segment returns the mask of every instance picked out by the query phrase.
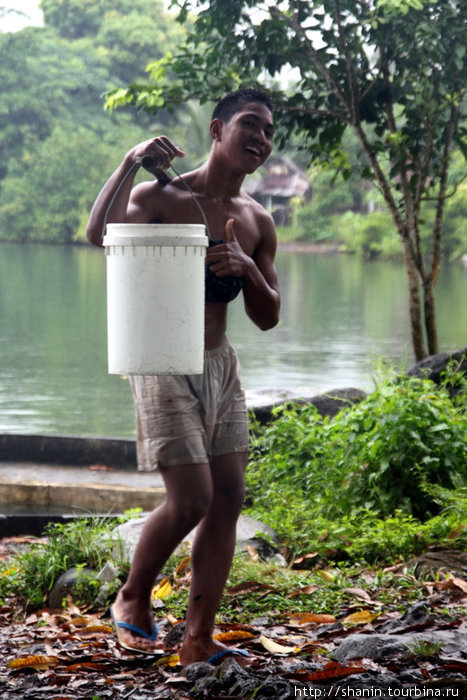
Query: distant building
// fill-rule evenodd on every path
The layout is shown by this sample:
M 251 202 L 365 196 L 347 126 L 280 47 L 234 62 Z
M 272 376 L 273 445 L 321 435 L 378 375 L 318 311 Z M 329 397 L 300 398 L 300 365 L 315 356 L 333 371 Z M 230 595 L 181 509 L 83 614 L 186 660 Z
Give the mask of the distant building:
M 263 205 L 272 215 L 277 225 L 284 225 L 289 223 L 290 213 L 290 200 L 296 196 L 307 200 L 311 198 L 312 189 L 306 174 L 287 157 L 271 156 L 262 167 L 258 173 L 261 178 L 249 179 L 245 184 L 245 189 L 252 197 Z

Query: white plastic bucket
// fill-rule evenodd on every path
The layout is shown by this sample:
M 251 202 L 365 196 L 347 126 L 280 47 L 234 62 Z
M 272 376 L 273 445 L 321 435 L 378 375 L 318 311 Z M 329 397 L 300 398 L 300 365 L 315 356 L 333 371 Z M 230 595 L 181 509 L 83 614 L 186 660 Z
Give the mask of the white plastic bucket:
M 108 224 L 103 242 L 107 258 L 107 302 L 108 368 L 109 374 L 199 374 L 203 372 L 204 341 L 204 298 L 205 250 L 208 244 L 204 226 L 192 224 Z

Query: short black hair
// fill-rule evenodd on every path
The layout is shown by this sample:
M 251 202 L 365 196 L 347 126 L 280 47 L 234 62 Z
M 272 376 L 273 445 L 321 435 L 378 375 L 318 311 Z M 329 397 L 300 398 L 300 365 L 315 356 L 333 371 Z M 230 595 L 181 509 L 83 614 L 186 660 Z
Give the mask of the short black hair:
M 219 119 L 223 122 L 228 122 L 236 112 L 240 111 L 245 104 L 251 102 L 259 102 L 265 105 L 272 113 L 274 108 L 273 100 L 269 94 L 261 90 L 254 88 L 244 88 L 228 94 L 218 101 L 212 114 L 212 119 Z

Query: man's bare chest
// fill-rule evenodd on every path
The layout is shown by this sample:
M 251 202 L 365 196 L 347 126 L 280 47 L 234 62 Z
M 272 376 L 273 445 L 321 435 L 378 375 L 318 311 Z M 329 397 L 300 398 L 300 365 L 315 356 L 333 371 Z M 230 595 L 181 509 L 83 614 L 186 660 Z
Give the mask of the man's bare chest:
M 242 198 L 231 199 L 196 197 L 190 195 L 175 198 L 170 202 L 170 206 L 164 206 L 161 212 L 161 223 L 192 223 L 207 224 L 208 229 L 207 234 L 212 240 L 223 240 L 225 236 L 225 224 L 230 219 L 234 219 L 234 234 L 245 252 L 252 255 L 259 242 L 260 234 L 255 216 L 248 203 Z

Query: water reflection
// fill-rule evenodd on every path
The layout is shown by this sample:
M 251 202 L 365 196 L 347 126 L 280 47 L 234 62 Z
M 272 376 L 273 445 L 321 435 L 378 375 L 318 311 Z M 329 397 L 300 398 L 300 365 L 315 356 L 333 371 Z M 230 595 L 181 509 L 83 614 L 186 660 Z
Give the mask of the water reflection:
M 2 330 L 0 340 L 0 428 L 1 432 L 86 434 L 129 436 L 134 434 L 133 408 L 127 380 L 106 374 L 105 260 L 102 252 L 89 247 L 75 248 L 34 245 L 1 244 L 0 249 L 0 321 Z M 405 272 L 402 265 L 388 262 L 366 262 L 353 257 L 279 252 L 277 262 L 282 299 L 281 324 L 271 331 L 261 332 L 246 318 L 240 298 L 230 306 L 229 335 L 240 356 L 243 380 L 247 390 L 310 387 L 318 392 L 331 388 L 349 386 L 371 389 L 373 368 L 378 358 L 385 358 L 402 367 L 410 366 L 412 359 L 408 318 Z M 467 270 L 460 265 L 444 266 L 438 285 L 438 321 L 442 350 L 467 346 L 467 317 L 460 302 L 466 297 Z

